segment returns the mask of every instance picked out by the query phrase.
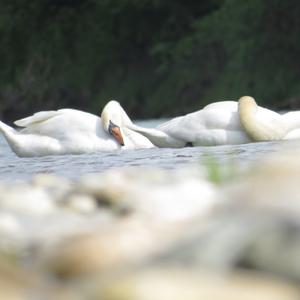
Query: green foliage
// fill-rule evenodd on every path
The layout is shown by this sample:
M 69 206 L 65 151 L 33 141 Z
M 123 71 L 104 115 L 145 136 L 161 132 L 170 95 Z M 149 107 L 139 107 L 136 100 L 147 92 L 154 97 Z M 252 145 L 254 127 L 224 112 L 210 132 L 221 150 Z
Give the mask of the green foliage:
M 264 0 L 241 1 L 235 0 L 171 1 L 145 0 L 1 0 L 0 5 L 0 117 L 9 121 L 35 111 L 69 106 L 98 113 L 109 99 L 118 99 L 133 118 L 172 116 L 195 110 L 212 101 L 228 99 L 236 99 L 245 94 L 254 95 L 260 104 L 276 108 L 289 108 L 298 104 L 300 92 L 299 80 L 300 46 L 300 3 L 296 1 Z

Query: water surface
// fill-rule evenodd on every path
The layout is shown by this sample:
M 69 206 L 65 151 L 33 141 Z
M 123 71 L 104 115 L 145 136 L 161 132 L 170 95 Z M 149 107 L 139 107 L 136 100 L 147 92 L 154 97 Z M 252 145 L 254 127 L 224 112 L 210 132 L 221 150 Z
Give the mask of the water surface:
M 74 155 L 50 156 L 27 158 L 19 158 L 11 151 L 4 138 L 0 135 L 0 180 L 12 181 L 29 179 L 34 175 L 40 173 L 53 173 L 64 176 L 68 178 L 76 179 L 82 175 L 90 173 L 97 173 L 114 168 L 120 168 L 130 166 L 153 166 L 165 169 L 172 169 L 197 163 L 201 164 L 201 161 L 209 155 L 214 157 L 221 163 L 230 160 L 235 160 L 242 164 L 249 163 L 257 160 L 264 155 L 278 150 L 284 147 L 285 142 L 268 142 L 239 145 L 232 145 L 209 147 L 193 147 L 177 149 L 161 148 L 130 150 L 121 150 L 109 152 L 102 152 L 90 154 Z

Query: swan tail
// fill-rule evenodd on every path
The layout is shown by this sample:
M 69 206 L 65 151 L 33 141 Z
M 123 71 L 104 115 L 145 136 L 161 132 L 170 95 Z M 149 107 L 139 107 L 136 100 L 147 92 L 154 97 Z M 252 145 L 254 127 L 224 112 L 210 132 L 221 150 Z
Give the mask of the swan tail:
M 0 131 L 5 135 L 8 133 L 14 133 L 15 131 L 13 128 L 1 121 L 0 122 Z
M 12 151 L 16 153 L 18 156 L 22 156 L 21 149 L 18 137 L 18 135 L 17 131 L 13 128 L 4 123 L 5 122 L 0 121 L 0 133 L 1 131 L 3 135 Z
M 43 112 L 38 112 L 31 116 L 15 121 L 14 124 L 20 127 L 27 127 L 34 124 L 43 122 L 61 113 L 58 111 L 41 111 Z

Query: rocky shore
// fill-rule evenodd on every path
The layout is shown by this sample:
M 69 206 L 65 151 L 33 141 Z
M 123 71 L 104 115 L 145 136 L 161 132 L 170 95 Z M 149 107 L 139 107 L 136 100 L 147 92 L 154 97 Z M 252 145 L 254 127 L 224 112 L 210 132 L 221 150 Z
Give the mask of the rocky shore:
M 212 165 L 197 165 L 172 171 L 140 167 L 108 171 L 98 175 L 85 175 L 75 182 L 53 174 L 41 174 L 24 183 L 0 183 L 0 299 L 66 299 L 141 300 L 246 299 L 295 300 L 300 298 L 299 282 L 300 278 L 300 168 L 299 151 L 294 150 L 275 154 L 265 158 L 247 170 L 237 170 L 229 176 L 224 176 L 228 167 Z M 214 180 L 216 172 L 223 175 L 224 180 Z

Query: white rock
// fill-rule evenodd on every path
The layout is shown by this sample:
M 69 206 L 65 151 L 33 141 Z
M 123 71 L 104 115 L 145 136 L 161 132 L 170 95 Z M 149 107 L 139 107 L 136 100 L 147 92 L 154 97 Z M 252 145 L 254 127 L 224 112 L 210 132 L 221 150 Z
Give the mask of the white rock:
M 137 213 L 141 213 L 155 219 L 162 219 L 166 221 L 177 221 L 192 217 L 201 214 L 205 214 L 215 205 L 216 197 L 217 187 L 203 178 L 201 169 L 197 168 L 182 169 L 177 171 L 164 170 L 144 168 L 129 168 L 131 169 L 112 170 L 100 175 L 93 175 L 83 177 L 79 185 L 81 191 L 95 195 L 99 197 L 107 197 L 111 203 L 118 205 L 127 204 Z

